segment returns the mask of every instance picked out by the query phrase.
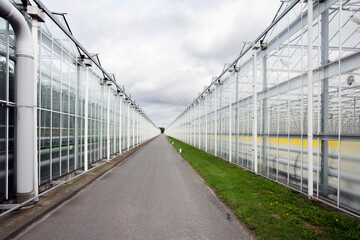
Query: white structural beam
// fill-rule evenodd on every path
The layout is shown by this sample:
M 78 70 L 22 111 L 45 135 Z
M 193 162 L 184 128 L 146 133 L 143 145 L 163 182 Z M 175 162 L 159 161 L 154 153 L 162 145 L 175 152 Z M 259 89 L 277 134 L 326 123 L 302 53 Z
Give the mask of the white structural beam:
M 252 78 L 253 101 L 252 100 L 253 105 L 252 134 L 252 146 L 253 156 L 254 172 L 258 174 L 258 163 L 257 165 L 258 160 L 257 153 L 258 155 L 257 136 L 257 47 L 254 47 L 253 54 L 253 80 Z
M 205 94 L 205 152 L 208 152 L 208 108 L 207 110 L 208 106 L 208 94 Z
M 229 145 L 229 162 L 232 163 L 232 76 L 233 76 L 232 72 L 230 72 L 229 81 L 229 130 L 228 128 L 229 133 L 229 137 L 228 141 Z
M 111 85 L 107 86 L 107 156 L 107 161 L 111 160 L 110 159 L 110 99 Z
M 129 151 L 130 147 L 130 102 L 131 104 L 130 100 L 127 100 L 127 137 L 126 135 L 127 141 L 127 151 Z
M 85 69 L 85 87 L 84 112 L 84 170 L 85 172 L 88 171 L 88 96 L 89 72 L 89 66 L 86 66 Z
M 134 107 L 131 108 L 132 116 L 132 123 L 133 121 L 132 126 L 132 148 L 136 147 L 135 146 L 135 127 L 136 129 L 135 123 L 136 125 L 135 118 L 135 112 L 136 112 Z
M 215 83 L 214 92 L 215 101 L 214 106 L 214 155 L 217 156 L 217 86 Z
M 313 47 L 312 49 L 313 41 L 313 0 L 308 0 L 308 69 L 307 73 L 308 79 L 307 83 L 308 85 L 307 114 L 308 146 L 308 194 L 311 198 L 313 195 L 313 123 L 313 79 L 312 81 L 313 73 L 312 55 Z
M 198 148 L 201 149 L 201 133 L 200 118 L 200 114 L 201 100 L 199 100 L 198 107 Z
M 123 104 L 122 93 L 120 93 L 119 100 L 119 106 L 120 104 L 119 109 L 120 107 L 119 111 L 120 115 L 119 113 L 119 155 L 123 154 L 122 153 L 122 106 Z

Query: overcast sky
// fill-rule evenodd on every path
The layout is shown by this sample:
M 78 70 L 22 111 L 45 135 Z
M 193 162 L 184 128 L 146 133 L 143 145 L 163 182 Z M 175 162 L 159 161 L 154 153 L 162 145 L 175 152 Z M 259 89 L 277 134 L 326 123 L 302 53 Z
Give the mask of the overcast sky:
M 75 37 L 89 52 L 98 53 L 103 67 L 110 73 L 115 73 L 118 84 L 125 85 L 126 94 L 130 94 L 157 126 L 167 127 L 203 89 L 205 85 L 209 85 L 213 76 L 218 76 L 221 72 L 225 63 L 231 63 L 238 55 L 244 42 L 253 41 L 271 22 L 281 4 L 279 0 L 120 0 L 41 0 L 53 12 L 67 13 L 66 18 Z

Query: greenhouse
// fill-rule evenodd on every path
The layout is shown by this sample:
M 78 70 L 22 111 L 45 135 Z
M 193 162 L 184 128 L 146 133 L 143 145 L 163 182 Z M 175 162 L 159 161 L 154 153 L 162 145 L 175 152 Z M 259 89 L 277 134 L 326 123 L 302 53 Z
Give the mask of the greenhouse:
M 295 1 L 284 3 L 270 26 L 251 43 L 246 45 L 240 55 L 231 63 L 226 65 L 221 74 L 213 79 L 166 131 L 167 134 L 248 170 L 273 180 L 288 187 L 347 211 L 359 214 L 360 210 L 360 92 L 360 30 L 360 1 L 345 1 L 329 0 L 327 1 L 314 1 L 314 7 L 309 7 L 310 1 Z
M 258 37 L 244 44 L 240 53 L 232 62 L 225 64 L 220 74 L 209 79 L 209 83 L 187 106 L 183 104 L 184 110 L 165 130 L 165 134 L 198 148 L 240 168 L 271 180 L 300 193 L 358 217 L 360 213 L 360 11 L 360 2 L 355 0 L 335 0 L 317 1 L 294 0 L 284 1 L 272 22 Z M 33 200 L 42 192 L 62 182 L 73 178 L 138 147 L 160 134 L 160 130 L 117 80 L 114 74 L 108 72 L 102 65 L 98 55 L 90 52 L 74 37 L 64 14 L 51 12 L 40 0 L 0 0 L 0 203 L 3 205 Z
M 25 1 L 11 1 L 12 5 L 7 1 L 1 1 L 1 9 L 0 62 L 1 66 L 0 87 L 0 201 L 5 202 L 17 197 L 20 202 L 37 195 L 41 189 L 45 189 L 50 184 L 55 184 L 57 180 L 85 172 L 98 162 L 107 161 L 147 141 L 161 132 L 135 102 L 116 81 L 115 76 L 107 72 L 101 65 L 98 56 L 90 53 L 74 38 L 64 16 L 52 14 L 39 0 L 32 5 Z M 35 64 L 24 67 L 22 61 L 31 61 Z M 31 33 L 27 25 L 31 25 Z

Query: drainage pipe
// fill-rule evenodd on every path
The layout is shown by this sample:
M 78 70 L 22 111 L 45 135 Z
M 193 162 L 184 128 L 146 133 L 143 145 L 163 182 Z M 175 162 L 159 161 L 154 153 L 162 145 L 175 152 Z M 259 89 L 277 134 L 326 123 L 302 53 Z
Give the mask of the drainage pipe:
M 35 146 L 34 137 L 34 132 L 33 127 L 35 123 L 34 116 L 36 109 L 33 95 L 34 91 L 34 60 L 32 36 L 28 24 L 20 12 L 7 0 L 0 0 L 0 17 L 1 17 L 8 21 L 14 30 L 16 38 L 16 66 L 15 70 L 16 82 L 17 123 L 16 140 L 16 152 L 17 156 L 16 173 L 16 191 L 17 201 L 21 203 L 33 197 L 34 193 L 33 169 L 34 167 L 34 150 Z

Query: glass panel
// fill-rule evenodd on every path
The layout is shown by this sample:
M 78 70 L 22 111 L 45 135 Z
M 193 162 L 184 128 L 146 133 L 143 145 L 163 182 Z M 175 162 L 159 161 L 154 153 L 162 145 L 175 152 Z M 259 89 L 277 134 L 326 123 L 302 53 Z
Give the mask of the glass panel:
M 56 111 L 60 111 L 60 104 L 61 98 L 60 100 L 61 88 L 61 51 L 59 47 L 55 44 L 53 44 L 53 50 L 52 69 L 52 109 Z
M 2 56 L 0 56 L 0 100 L 2 100 L 6 101 L 7 91 L 7 86 L 6 71 L 7 73 L 6 64 L 6 58 Z
M 61 120 L 62 124 L 61 129 L 61 175 L 68 173 L 68 159 L 69 155 L 68 150 L 69 150 L 68 135 L 69 134 L 68 125 L 69 117 L 66 115 L 61 115 Z
M 75 117 L 71 116 L 70 115 L 69 124 L 70 124 L 69 127 L 69 170 L 70 172 L 75 170 L 75 139 L 76 135 L 75 122 Z
M 9 149 L 8 151 L 9 155 L 8 159 L 9 169 L 8 187 L 9 193 L 9 198 L 13 198 L 15 194 L 15 171 L 14 173 L 15 165 L 15 133 L 16 135 L 15 129 L 16 113 L 16 109 L 14 108 L 9 108 L 9 130 L 8 128 L 9 134 L 9 141 L 8 145 Z
M 62 93 L 62 110 L 64 113 L 68 113 L 69 111 L 69 68 L 68 64 L 63 63 L 62 74 L 62 85 L 61 89 Z
M 5 200 L 6 195 L 6 172 L 5 174 L 6 168 L 6 129 L 7 111 L 7 107 L 0 105 L 0 201 L 1 201 Z
M 49 181 L 50 181 L 50 171 L 51 145 L 50 141 L 51 133 L 51 113 L 47 111 L 41 111 L 40 113 L 41 123 L 40 128 L 41 126 L 41 132 L 40 153 L 40 184 L 43 184 Z
M 41 87 L 40 91 L 41 97 L 41 102 L 40 107 L 43 108 L 47 109 L 51 109 L 51 73 L 52 66 L 51 57 L 51 44 L 52 46 L 50 39 L 43 34 L 42 37 L 41 53 L 40 58 L 40 62 L 41 74 L 40 78 L 41 82 Z
M 60 152 L 61 148 L 60 139 L 60 114 L 56 113 L 52 113 L 52 130 L 51 128 L 52 136 L 52 179 L 57 179 L 60 175 Z

